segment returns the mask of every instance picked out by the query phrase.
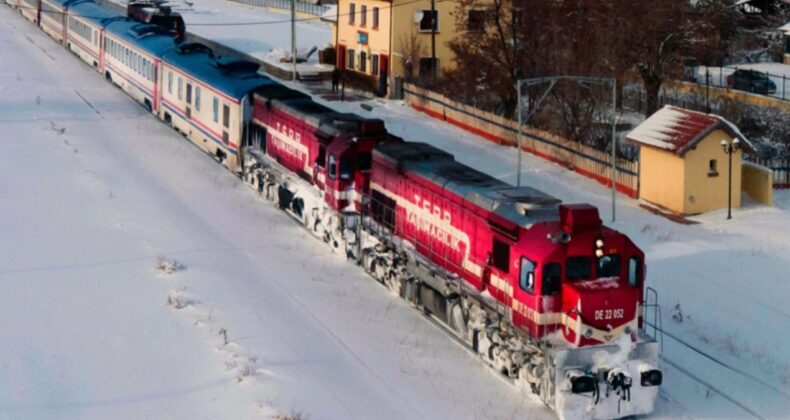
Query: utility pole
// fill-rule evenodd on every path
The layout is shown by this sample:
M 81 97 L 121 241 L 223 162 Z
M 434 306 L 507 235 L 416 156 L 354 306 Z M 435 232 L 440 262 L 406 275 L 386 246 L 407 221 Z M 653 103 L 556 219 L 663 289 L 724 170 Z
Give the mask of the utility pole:
M 295 0 L 291 0 L 291 48 L 292 70 L 292 80 L 295 81 L 297 80 L 296 62 L 296 39 L 295 16 Z
M 617 82 L 616 78 L 611 78 L 612 90 L 612 117 L 613 121 L 612 126 L 612 140 L 611 171 L 612 195 L 612 223 L 616 222 L 616 169 L 616 149 L 617 145 L 616 130 L 618 120 L 616 104 L 617 94 L 616 90 Z
M 431 0 L 431 49 L 432 71 L 432 79 L 435 83 L 437 73 L 436 52 L 436 41 L 435 37 L 436 33 L 436 29 L 438 21 L 436 14 L 435 5 L 435 0 Z

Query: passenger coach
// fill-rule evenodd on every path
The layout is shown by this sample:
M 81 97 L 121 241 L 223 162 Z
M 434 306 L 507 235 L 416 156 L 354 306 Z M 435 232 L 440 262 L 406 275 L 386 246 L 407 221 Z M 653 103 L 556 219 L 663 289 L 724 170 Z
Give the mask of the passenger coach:
M 40 17 L 39 24 L 42 30 L 48 35 L 57 41 L 58 43 L 63 44 L 65 37 L 65 28 L 64 23 L 67 4 L 72 0 L 40 0 Z
M 103 60 L 100 60 L 100 70 L 108 81 L 111 81 L 152 112 L 157 113 L 159 108 L 158 93 L 158 82 L 157 77 L 159 72 L 160 58 L 164 53 L 177 45 L 171 32 L 156 25 L 144 24 L 129 20 L 112 21 L 106 26 L 103 49 Z
M 66 17 L 67 34 L 66 43 L 67 48 L 74 53 L 81 59 L 98 70 L 102 67 L 102 40 L 104 33 L 104 27 L 113 20 L 122 20 L 124 16 L 112 12 L 91 2 L 81 1 L 68 7 Z
M 204 45 L 196 43 L 189 43 L 177 47 L 165 53 L 162 59 L 162 87 L 161 92 L 162 106 L 159 110 L 160 118 L 184 134 L 193 142 L 235 172 L 242 173 L 241 162 L 239 157 L 246 133 L 245 121 L 249 121 L 252 113 L 251 94 L 256 88 L 277 83 L 258 73 L 259 64 L 233 58 L 216 58 L 211 49 Z
M 18 7 L 22 16 L 28 20 L 38 25 L 39 21 L 40 11 L 40 0 L 18 0 Z

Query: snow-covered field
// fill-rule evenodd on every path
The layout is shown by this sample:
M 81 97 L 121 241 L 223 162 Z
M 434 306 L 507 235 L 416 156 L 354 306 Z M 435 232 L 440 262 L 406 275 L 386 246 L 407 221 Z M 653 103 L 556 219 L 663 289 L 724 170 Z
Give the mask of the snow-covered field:
M 0 158 L 0 330 L 0 418 L 17 419 L 87 418 L 170 419 L 268 418 L 275 413 L 303 412 L 312 419 L 367 418 L 552 418 L 549 411 L 499 378 L 405 304 L 367 278 L 360 269 L 331 254 L 282 213 L 271 208 L 230 174 L 10 9 L 0 5 L 0 129 L 4 152 Z M 155 268 L 159 255 L 183 265 L 170 274 Z
M 0 252 L 0 323 L 5 333 L 0 345 L 1 366 L 0 417 L 19 417 L 247 418 L 297 410 L 316 418 L 515 418 L 552 417 L 540 404 L 499 380 L 492 372 L 345 261 L 330 254 L 282 214 L 272 210 L 232 176 L 188 144 L 6 7 L 0 7 L 4 51 L 0 66 L 0 122 L 6 149 L 0 164 L 2 238 Z M 666 332 L 751 376 L 732 372 L 665 336 L 665 381 L 655 418 L 790 418 L 790 311 L 786 303 L 790 293 L 790 234 L 790 191 L 775 191 L 776 208 L 763 207 L 749 201 L 727 222 L 724 210 L 697 217 L 700 225 L 679 225 L 642 210 L 636 201 L 618 195 L 617 222 L 611 223 L 609 190 L 595 182 L 526 154 L 521 179 L 568 202 L 588 202 L 598 206 L 606 222 L 631 236 L 648 257 L 648 285 L 656 289 L 663 307 L 662 324 Z M 405 138 L 430 142 L 454 153 L 460 161 L 514 183 L 516 158 L 514 149 L 500 147 L 411 110 L 401 103 L 375 100 L 369 113 L 354 103 L 330 103 L 335 108 L 383 118 L 392 132 Z M 216 0 L 195 0 L 195 10 L 207 9 L 213 22 L 230 21 L 240 15 L 259 20 L 270 19 L 269 13 Z M 265 42 L 286 48 L 289 41 L 261 41 L 261 27 L 238 26 L 231 38 L 253 50 Z M 186 267 L 166 276 L 153 269 L 158 255 L 176 259 Z M 332 35 L 327 27 L 314 33 L 315 45 Z

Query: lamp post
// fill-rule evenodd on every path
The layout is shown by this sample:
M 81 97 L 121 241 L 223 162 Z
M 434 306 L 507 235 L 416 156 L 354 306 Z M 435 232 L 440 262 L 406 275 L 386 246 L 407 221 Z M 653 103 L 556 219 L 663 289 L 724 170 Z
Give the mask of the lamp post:
M 732 197 L 732 155 L 739 150 L 739 143 L 740 143 L 738 138 L 735 138 L 730 141 L 726 140 L 722 140 L 720 143 L 724 151 L 728 156 L 728 211 L 727 220 L 731 219 L 732 217 L 731 211 L 732 205 L 731 201 Z

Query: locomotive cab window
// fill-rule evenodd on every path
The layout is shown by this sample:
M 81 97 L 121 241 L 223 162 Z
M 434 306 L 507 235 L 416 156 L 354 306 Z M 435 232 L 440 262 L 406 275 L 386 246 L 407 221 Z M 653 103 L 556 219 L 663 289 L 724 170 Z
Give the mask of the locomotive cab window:
M 509 273 L 510 248 L 508 244 L 500 240 L 495 237 L 493 240 L 493 244 L 492 248 L 493 252 L 492 257 L 492 266 L 497 269 L 505 273 Z
M 589 279 L 591 274 L 591 257 L 569 257 L 566 261 L 566 276 L 568 280 L 574 280 Z
M 639 258 L 635 257 L 631 257 L 628 261 L 628 281 L 629 285 L 635 287 L 639 286 L 641 272 L 641 263 Z
M 358 169 L 362 171 L 370 170 L 372 166 L 372 157 L 370 152 L 363 152 L 358 154 Z
M 340 161 L 340 180 L 348 180 L 352 178 L 353 174 L 353 160 L 349 157 L 342 157 Z
M 541 294 L 545 296 L 552 295 L 560 292 L 561 288 L 561 268 L 560 264 L 554 263 L 548 263 L 543 266 L 542 274 Z
M 600 278 L 605 278 L 618 277 L 620 274 L 620 256 L 616 254 L 612 254 L 610 255 L 605 255 L 598 259 L 596 263 L 597 277 Z
M 535 263 L 531 261 L 524 257 L 521 257 L 520 264 L 519 287 L 524 291 L 530 293 L 534 292 L 535 267 Z
M 336 160 L 334 156 L 330 154 L 328 162 L 328 174 L 329 178 L 334 180 L 335 179 L 337 174 L 336 165 Z

